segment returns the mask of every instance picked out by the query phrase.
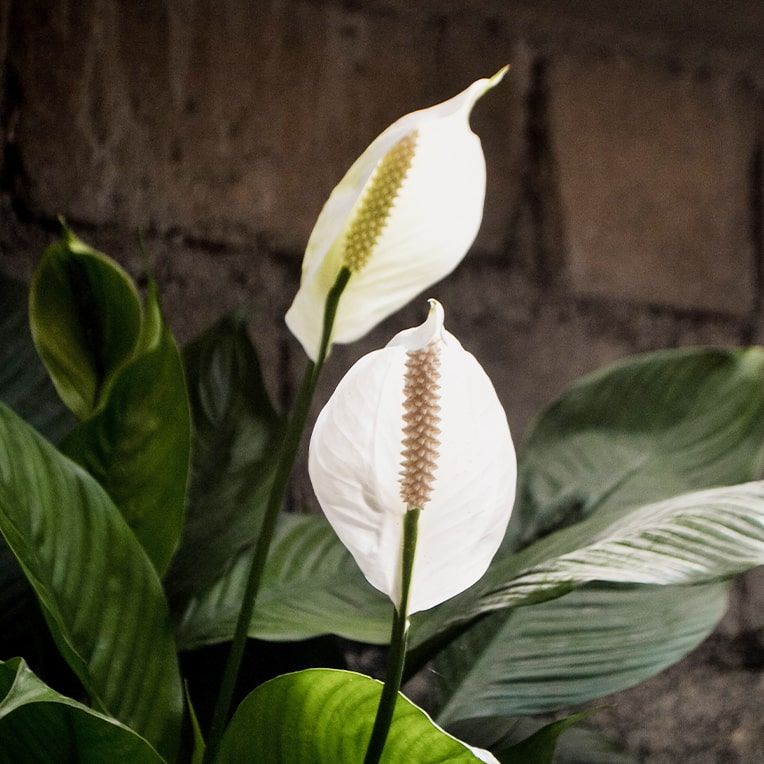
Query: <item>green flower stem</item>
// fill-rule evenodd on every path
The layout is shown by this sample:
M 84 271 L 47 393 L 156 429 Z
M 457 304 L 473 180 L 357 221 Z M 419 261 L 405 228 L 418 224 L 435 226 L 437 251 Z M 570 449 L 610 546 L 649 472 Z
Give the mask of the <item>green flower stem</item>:
M 405 659 L 409 632 L 408 607 L 410 588 L 418 531 L 418 521 L 421 509 L 415 506 L 407 511 L 404 522 L 403 544 L 401 565 L 402 569 L 401 598 L 400 606 L 394 611 L 392 626 L 390 650 L 385 681 L 370 740 L 365 757 L 364 764 L 377 764 L 381 757 L 392 721 L 400 687 Z
M 332 331 L 340 298 L 352 274 L 350 270 L 343 267 L 327 297 L 324 313 L 322 340 L 318 356 L 315 362 L 309 362 L 294 407 L 281 443 L 277 464 L 260 533 L 256 543 L 245 590 L 209 733 L 209 738 L 203 764 L 210 764 L 214 762 L 221 737 L 228 719 L 232 699 L 243 655 L 249 628 L 276 524 L 292 471 L 318 379 L 329 349 Z

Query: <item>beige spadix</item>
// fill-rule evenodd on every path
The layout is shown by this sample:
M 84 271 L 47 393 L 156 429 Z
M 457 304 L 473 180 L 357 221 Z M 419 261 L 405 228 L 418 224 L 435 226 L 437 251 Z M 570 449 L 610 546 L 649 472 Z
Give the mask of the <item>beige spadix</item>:
M 286 323 L 314 362 L 318 356 L 326 297 L 343 266 L 353 273 L 340 301 L 331 338 L 332 343 L 351 343 L 438 280 L 450 273 L 461 261 L 474 240 L 482 219 L 487 171 L 479 137 L 470 130 L 469 117 L 476 100 L 501 81 L 506 69 L 491 78 L 478 80 L 456 96 L 436 106 L 411 113 L 396 121 L 373 141 L 332 192 L 320 214 L 308 242 L 302 268 L 300 288 L 286 316 Z
M 397 608 L 400 598 L 400 563 L 404 513 L 420 506 L 419 529 L 412 579 L 409 613 L 428 609 L 468 588 L 484 574 L 503 538 L 512 508 L 516 482 L 515 454 L 506 417 L 491 382 L 476 359 L 443 327 L 444 315 L 441 305 L 433 299 L 426 323 L 396 335 L 387 346 L 363 357 L 347 372 L 318 418 L 310 443 L 309 471 L 316 496 L 329 521 L 372 585 L 389 596 Z

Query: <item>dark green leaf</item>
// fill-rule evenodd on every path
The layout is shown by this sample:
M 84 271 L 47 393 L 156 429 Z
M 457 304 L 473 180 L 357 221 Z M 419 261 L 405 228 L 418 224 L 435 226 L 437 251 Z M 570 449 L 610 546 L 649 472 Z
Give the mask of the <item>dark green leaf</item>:
M 693 587 L 586 588 L 536 606 L 491 615 L 475 625 L 439 655 L 434 664 L 440 699 L 439 723 L 448 724 L 480 716 L 513 716 L 548 712 L 591 700 L 637 684 L 679 660 L 704 639 L 727 608 L 726 587 L 722 583 Z
M 632 357 L 576 381 L 542 413 L 520 447 L 519 496 L 512 522 L 514 534 L 523 544 L 558 527 L 559 523 L 582 519 L 597 511 L 641 505 L 703 488 L 745 482 L 760 476 L 764 443 L 764 349 L 722 349 L 693 348 L 655 352 Z
M 720 496 L 687 498 L 701 503 L 690 511 L 681 498 L 674 507 L 649 504 L 690 490 L 739 483 L 760 475 L 764 442 L 764 349 L 753 348 L 744 350 L 695 349 L 658 352 L 630 358 L 576 382 L 540 416 L 521 449 L 519 498 L 516 504 L 514 530 L 484 578 L 475 587 L 414 622 L 413 642 L 426 641 L 447 627 L 496 608 L 558 596 L 574 586 L 594 579 L 653 583 L 696 583 L 730 575 L 753 564 L 745 537 L 748 508 L 761 517 L 757 487 L 745 488 L 744 507 L 730 507 L 725 519 L 707 526 L 703 518 Z M 735 533 L 742 547 L 725 546 L 722 560 L 715 562 L 711 551 L 695 572 L 691 560 L 682 567 L 684 574 L 674 574 L 672 557 L 666 557 L 654 576 L 643 564 L 632 571 L 632 544 L 648 548 L 653 530 L 667 543 L 685 538 L 690 542 L 699 533 L 706 538 L 715 537 L 722 546 L 727 519 L 737 524 Z M 587 557 L 577 568 L 577 550 L 591 545 L 590 553 L 600 561 L 604 545 L 606 554 L 628 552 L 629 560 L 618 574 L 604 568 L 585 570 L 593 558 Z M 510 552 L 518 543 L 572 518 L 585 520 L 550 535 L 514 556 Z M 542 572 L 555 558 L 566 556 L 567 574 L 547 576 Z M 669 554 L 683 554 L 681 542 Z M 539 576 L 531 586 L 526 575 Z M 699 521 L 706 531 L 693 527 Z
M 389 639 L 392 606 L 389 600 L 369 585 L 324 518 L 316 515 L 281 515 L 274 539 L 250 628 L 250 636 L 276 641 L 297 640 L 330 633 L 361 641 L 382 644 Z M 201 596 L 191 600 L 177 628 L 180 647 L 186 649 L 231 639 L 245 586 L 251 554 L 248 549 L 236 558 L 230 571 Z
M 580 449 L 588 442 L 597 454 L 621 474 L 617 487 L 598 485 L 614 475 L 591 467 L 590 499 L 585 499 L 583 476 L 578 477 L 578 501 L 587 506 L 589 519 L 557 533 L 516 555 L 501 553 L 482 582 L 466 594 L 415 618 L 411 645 L 421 644 L 448 626 L 469 620 L 487 611 L 561 595 L 575 586 L 598 580 L 639 583 L 700 583 L 727 576 L 756 564 L 761 555 L 761 487 L 753 485 L 719 493 L 702 493 L 674 499 L 670 502 L 631 509 L 619 492 L 640 474 L 643 495 L 670 493 L 688 482 L 726 482 L 753 474 L 758 468 L 760 447 L 764 439 L 764 387 L 761 383 L 762 355 L 759 351 L 677 351 L 634 359 L 578 384 L 539 421 L 538 429 L 553 430 L 548 417 L 563 419 L 568 408 L 576 412 L 578 426 L 584 431 Z M 308 618 L 301 615 L 301 587 L 283 574 L 278 561 L 270 563 L 274 575 L 294 584 L 281 596 L 290 614 L 253 624 L 252 634 L 274 639 L 292 639 L 328 631 L 371 642 L 387 639 L 381 617 L 366 634 L 351 610 L 343 611 L 345 580 L 334 576 L 330 565 L 307 581 Z M 230 576 L 191 604 L 183 623 L 183 644 L 198 644 L 230 638 L 235 606 L 240 599 L 246 562 L 237 561 Z M 612 372 L 614 389 L 626 387 L 621 378 L 630 370 L 632 401 L 671 408 L 672 414 L 657 413 L 659 424 L 646 434 L 639 431 L 648 417 L 613 413 L 614 401 L 602 404 L 610 385 L 601 383 Z M 535 447 L 549 453 L 548 472 L 562 461 L 561 472 L 586 461 L 581 450 L 567 457 L 565 449 L 556 449 L 550 437 Z M 650 458 L 639 460 L 639 470 L 616 460 L 625 453 L 628 426 L 636 427 L 632 447 L 636 454 L 642 449 Z M 358 587 L 359 596 L 347 598 L 358 613 L 376 613 L 373 596 Z M 319 531 L 319 520 L 294 529 L 290 542 L 299 558 L 300 535 Z M 309 587 L 314 580 L 322 583 L 323 596 L 314 597 Z M 591 396 L 592 422 L 584 427 L 586 402 Z M 691 470 L 693 454 L 709 469 Z M 612 436 L 617 446 L 608 455 L 605 436 Z M 336 545 L 330 534 L 315 544 Z M 541 457 L 531 459 L 538 474 Z M 672 448 L 677 459 L 662 458 Z M 296 565 L 285 553 L 284 566 Z M 585 547 L 589 556 L 582 558 L 579 550 Z M 607 412 L 618 421 L 607 423 Z
M 584 521 L 537 543 L 518 554 L 495 563 L 484 584 L 473 614 L 538 602 L 563 594 L 575 587 L 592 582 L 639 584 L 689 584 L 706 583 L 729 577 L 764 563 L 764 481 L 690 493 L 625 511 L 620 508 L 603 509 Z
M 637 764 L 637 759 L 625 750 L 623 746 L 614 742 L 598 731 L 584 727 L 573 727 L 563 734 L 558 742 L 555 759 L 556 764 Z
M 502 750 L 531 736 L 545 726 L 545 722 L 537 717 L 476 717 L 449 725 L 449 731 L 458 738 L 476 746 L 491 750 Z M 636 760 L 617 744 L 597 731 L 581 726 L 572 726 L 557 738 L 554 760 L 557 764 L 636 764 Z M 511 762 L 521 762 L 526 760 L 515 758 Z
M 325 669 L 310 669 L 278 677 L 258 687 L 241 703 L 224 735 L 218 759 L 221 764 L 240 764 L 244 762 L 267 762 L 271 764 L 294 764 L 299 761 L 314 764 L 357 764 L 363 760 L 381 693 L 382 684 L 368 677 L 350 672 Z M 408 762 L 431 764 L 443 762 L 475 762 L 480 761 L 467 747 L 438 728 L 424 712 L 400 695 L 382 760 L 390 764 Z
M 162 318 L 155 287 L 151 283 L 147 299 L 146 313 L 139 350 L 116 374 L 105 403 L 98 413 L 83 421 L 64 441 L 61 450 L 89 471 L 107 491 L 124 516 L 161 575 L 166 569 L 178 543 L 182 525 L 190 456 L 190 415 L 180 355 L 173 339 Z
M 38 679 L 20 658 L 0 664 L 0 764 L 81 764 L 107 762 L 129 762 L 133 764 L 161 764 L 164 760 L 145 739 L 115 719 L 92 710 L 72 699 L 61 695 Z
M 184 687 L 186 704 L 189 714 L 192 733 L 192 743 L 191 764 L 203 764 L 206 745 L 196 713 L 188 688 L 187 682 Z
M 535 764 L 552 764 L 559 737 L 567 730 L 592 714 L 594 710 L 587 710 L 569 716 L 551 723 L 547 724 L 525 739 L 494 754 L 501 764 L 514 764 L 518 762 L 527 762 Z
M 764 355 L 760 349 L 730 351 L 697 349 L 661 352 L 630 359 L 576 383 L 542 415 L 528 437 L 521 457 L 521 489 L 513 533 L 485 578 L 472 591 L 440 607 L 419 630 L 420 640 L 444 627 L 490 609 L 542 600 L 593 580 L 669 583 L 715 580 L 755 563 L 762 551 L 762 487 L 755 484 L 670 498 L 680 491 L 745 481 L 759 474 L 764 436 Z M 536 713 L 595 698 L 643 680 L 678 659 L 709 633 L 724 611 L 724 590 L 714 585 L 700 587 L 585 590 L 533 608 L 504 609 L 472 626 L 439 658 L 444 692 L 443 718 L 454 719 L 474 714 L 474 707 L 485 700 L 484 714 Z M 511 556 L 507 551 L 560 524 L 584 519 Z
M 170 758 L 176 748 L 182 715 L 182 693 L 170 622 L 159 579 L 143 549 L 104 490 L 91 476 L 65 457 L 8 409 L 0 404 L 0 531 L 21 565 L 36 594 L 58 648 L 89 693 L 95 707 L 131 726 Z
M 0 399 L 50 440 L 57 442 L 74 426 L 74 418 L 60 400 L 33 345 L 28 318 L 28 291 L 26 285 L 0 274 Z M 29 637 L 29 630 L 34 627 L 29 617 L 35 610 L 34 596 L 10 550 L 0 536 L 0 654 L 12 654 L 17 649 L 13 645 L 23 644 Z
M 0 400 L 15 411 L 50 440 L 57 443 L 64 434 L 70 430 L 74 422 L 73 418 L 59 398 L 35 350 L 29 328 L 27 286 L 0 274 Z
M 96 412 L 105 401 L 116 372 L 131 358 L 138 344 L 141 330 L 142 312 L 139 296 L 129 276 L 118 266 L 103 255 L 90 248 L 66 228 L 61 240 L 48 248 L 36 270 L 30 288 L 29 312 L 32 334 L 37 349 L 61 398 L 77 417 L 82 419 Z
M 271 480 L 281 423 L 268 398 L 256 353 L 248 337 L 244 320 L 237 315 L 225 318 L 184 349 L 184 355 L 194 429 L 192 474 L 186 520 L 180 548 L 168 574 L 167 586 L 173 608 L 180 611 L 191 596 L 201 594 L 227 570 L 236 554 L 253 542 L 259 529 Z

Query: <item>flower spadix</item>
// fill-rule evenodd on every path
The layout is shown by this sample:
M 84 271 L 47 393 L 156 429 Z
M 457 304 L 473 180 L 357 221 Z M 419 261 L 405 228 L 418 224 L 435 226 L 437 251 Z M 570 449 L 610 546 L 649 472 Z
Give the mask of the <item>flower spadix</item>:
M 384 348 L 364 356 L 347 372 L 318 418 L 310 443 L 309 469 L 314 491 L 328 520 L 371 584 L 388 595 L 398 608 L 401 591 L 401 548 L 405 513 L 417 507 L 421 509 L 411 585 L 409 613 L 428 609 L 468 588 L 482 576 L 502 541 L 513 505 L 516 481 L 516 460 L 506 416 L 490 381 L 478 362 L 443 325 L 444 315 L 441 305 L 432 299 L 430 312 L 424 325 L 397 334 Z
M 339 305 L 330 341 L 344 343 L 355 341 L 426 288 L 451 272 L 466 254 L 477 233 L 482 219 L 486 177 L 485 161 L 479 138 L 470 130 L 469 115 L 476 101 L 503 78 L 506 68 L 492 78 L 478 80 L 460 94 L 436 106 L 408 114 L 394 123 L 373 141 L 332 192 L 320 214 L 308 242 L 303 263 L 300 288 L 285 318 L 288 326 L 314 362 L 319 354 L 324 306 L 327 295 L 343 266 L 352 273 Z

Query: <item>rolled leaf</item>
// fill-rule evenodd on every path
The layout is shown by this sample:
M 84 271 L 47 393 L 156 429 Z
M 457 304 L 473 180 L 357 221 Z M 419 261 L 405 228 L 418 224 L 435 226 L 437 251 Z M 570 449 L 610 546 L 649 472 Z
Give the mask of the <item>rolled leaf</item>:
M 104 403 L 115 374 L 132 356 L 139 342 L 142 319 L 140 298 L 129 276 L 115 263 L 80 240 L 66 228 L 62 239 L 48 247 L 34 274 L 30 288 L 29 316 L 32 333 L 36 347 L 62 400 L 78 418 L 82 419 L 96 412 Z
M 29 328 L 28 307 L 28 291 L 26 285 L 0 274 L 0 376 L 0 400 L 21 416 L 52 442 L 57 442 L 73 427 L 74 419 L 59 398 L 42 363 L 36 353 Z
M 542 727 L 527 738 L 504 748 L 496 753 L 496 757 L 501 764 L 513 764 L 519 761 L 533 762 L 535 764 L 552 764 L 555 759 L 555 753 L 560 735 L 592 714 L 593 709 L 577 713 L 547 724 Z

